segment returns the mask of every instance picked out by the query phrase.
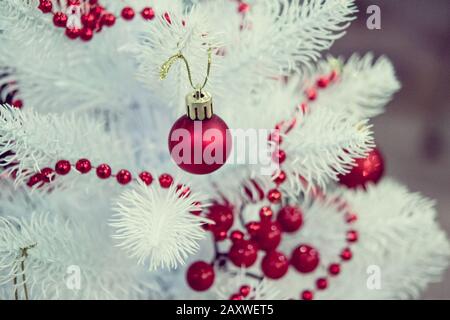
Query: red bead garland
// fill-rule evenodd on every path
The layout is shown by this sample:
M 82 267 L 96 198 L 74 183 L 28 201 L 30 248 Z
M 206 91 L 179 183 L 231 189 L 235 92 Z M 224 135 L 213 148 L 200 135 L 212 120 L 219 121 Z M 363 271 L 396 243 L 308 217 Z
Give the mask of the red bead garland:
M 159 182 L 161 187 L 166 189 L 170 187 L 172 185 L 173 181 L 173 179 L 171 175 L 167 174 L 161 174 L 159 178 Z
M 301 245 L 295 249 L 292 253 L 291 259 L 291 263 L 299 272 L 304 273 L 309 273 L 313 271 L 318 267 L 320 260 L 318 251 L 312 247 L 308 245 Z
M 62 27 L 65 28 L 68 19 L 67 15 L 61 12 L 56 12 L 53 17 L 53 21 L 54 25 L 58 27 Z
M 147 186 L 151 184 L 153 180 L 153 176 L 148 172 L 144 171 L 139 174 L 139 177 Z
M 40 0 L 40 2 L 38 8 L 44 13 L 50 13 L 52 10 L 52 2 L 49 0 Z
M 132 178 L 132 176 L 130 172 L 128 170 L 122 169 L 117 173 L 116 178 L 119 183 L 123 185 L 125 185 L 131 182 Z
M 135 14 L 134 10 L 130 7 L 124 7 L 121 12 L 121 16 L 126 20 L 132 20 L 134 18 Z
M 155 14 L 154 10 L 150 7 L 145 7 L 147 8 L 143 8 L 143 10 L 141 12 L 141 16 L 146 20 L 150 20 L 154 19 L 155 15 Z
M 55 168 L 55 172 L 60 175 L 65 175 L 69 173 L 71 169 L 71 165 L 69 161 L 65 160 L 60 160 L 56 163 Z
M 283 254 L 275 251 L 271 251 L 266 254 L 261 263 L 261 267 L 263 272 L 266 277 L 273 279 L 278 279 L 282 277 L 287 273 L 289 266 L 289 261 L 287 257 Z
M 97 176 L 101 179 L 106 179 L 110 177 L 112 172 L 110 166 L 106 164 L 102 164 L 97 167 L 96 172 Z
M 228 255 L 231 262 L 239 267 L 245 267 L 247 268 L 251 266 L 256 262 L 257 256 L 257 247 L 253 242 L 245 240 L 241 240 L 234 243 L 231 247 Z
M 306 290 L 302 292 L 301 297 L 302 300 L 312 300 L 314 295 L 313 296 L 313 292 L 309 290 Z
M 84 159 L 79 159 L 76 163 L 75 167 L 77 171 L 78 171 L 82 174 L 84 174 L 88 173 L 92 169 L 91 162 L 87 159 L 82 158 Z
M 203 261 L 197 261 L 191 265 L 188 269 L 186 277 L 187 278 L 187 282 L 192 289 L 196 291 L 204 291 L 210 288 L 213 283 L 215 278 L 215 274 L 213 266 Z
M 284 206 L 278 213 L 277 220 L 281 227 L 283 231 L 291 233 L 299 230 L 303 223 L 303 215 L 301 209 L 297 207 L 293 206 Z

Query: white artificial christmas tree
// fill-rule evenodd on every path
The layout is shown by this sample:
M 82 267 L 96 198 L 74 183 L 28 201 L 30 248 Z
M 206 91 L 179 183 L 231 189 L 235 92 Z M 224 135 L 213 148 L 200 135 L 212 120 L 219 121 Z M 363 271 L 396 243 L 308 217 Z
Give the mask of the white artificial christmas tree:
M 369 180 L 357 187 L 342 183 L 343 176 L 351 175 L 361 159 L 378 160 L 370 119 L 380 114 L 400 86 L 388 58 L 354 55 L 347 59 L 321 56 L 343 34 L 358 10 L 354 0 L 196 0 L 124 0 L 1 0 L 0 5 L 0 101 L 6 102 L 0 107 L 0 299 L 292 299 L 382 299 L 417 298 L 429 282 L 437 281 L 449 264 L 450 248 L 446 234 L 440 229 L 432 201 L 413 193 L 389 178 Z M 210 175 L 190 175 L 173 164 L 166 142 L 171 126 L 185 111 L 185 95 L 191 91 L 184 63 L 174 64 L 163 82 L 160 67 L 172 56 L 181 52 L 189 62 L 195 84 L 206 71 L 208 50 L 212 51 L 211 71 L 205 89 L 214 95 L 214 111 L 233 129 L 278 129 L 281 139 L 268 141 L 281 147 L 281 169 L 263 176 L 257 166 L 229 163 Z M 71 8 L 82 15 L 63 16 Z M 372 271 L 380 276 L 371 283 L 368 279 Z

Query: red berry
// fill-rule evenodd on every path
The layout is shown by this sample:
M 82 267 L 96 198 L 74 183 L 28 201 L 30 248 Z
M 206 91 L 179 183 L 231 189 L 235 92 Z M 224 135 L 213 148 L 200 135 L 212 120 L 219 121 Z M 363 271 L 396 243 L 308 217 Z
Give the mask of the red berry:
M 262 208 L 261 207 L 259 214 L 261 221 L 265 220 L 269 220 L 270 221 L 273 215 L 273 212 L 270 207 L 266 206 Z
M 304 300 L 312 300 L 313 298 L 313 292 L 309 290 L 306 290 L 302 292 L 301 298 Z
M 261 226 L 257 234 L 255 239 L 262 250 L 269 251 L 273 250 L 277 248 L 281 241 L 281 229 L 277 223 L 271 222 L 266 223 L 261 223 Z
M 92 7 L 90 11 L 90 13 L 92 13 L 96 18 L 97 19 L 101 16 L 102 16 L 105 10 L 104 7 L 103 7 L 99 5 L 95 5 L 97 6 Z
M 111 175 L 111 167 L 108 165 L 106 164 L 102 164 L 97 167 L 96 172 L 97 176 L 101 179 L 106 179 L 110 177 Z
M 335 70 L 334 70 L 330 73 L 329 77 L 329 81 L 332 81 L 336 79 L 338 75 L 337 71 Z
M 116 176 L 116 179 L 120 184 L 125 185 L 129 183 L 132 179 L 132 177 L 131 173 L 127 170 L 122 169 L 122 170 L 119 171 Z
M 55 177 L 54 170 L 52 168 L 46 167 L 41 170 L 42 180 L 47 183 L 53 181 Z
M 202 213 L 201 202 L 197 201 L 196 201 L 191 204 L 199 209 L 191 210 L 190 213 L 195 215 L 198 216 Z
M 163 15 L 164 19 L 168 22 L 167 23 L 171 24 L 172 23 L 171 18 L 168 12 L 165 12 Z
M 223 231 L 219 231 L 213 232 L 215 241 L 218 242 L 225 240 L 227 237 L 227 231 L 221 230 Z
M 147 7 L 145 7 L 141 12 L 141 16 L 146 20 L 150 20 L 154 19 L 155 15 L 153 8 Z
M 278 212 L 277 219 L 278 223 L 280 224 L 283 231 L 288 232 L 294 232 L 300 229 L 303 223 L 303 215 L 301 209 L 295 206 L 285 206 Z
M 261 227 L 261 224 L 258 222 L 253 221 L 248 223 L 247 223 L 245 227 L 246 227 L 247 231 L 252 238 L 256 237 Z
M 357 215 L 353 213 L 347 213 L 345 218 L 347 223 L 351 223 L 356 221 L 357 219 Z
M 328 282 L 326 278 L 320 278 L 316 280 L 316 285 L 317 289 L 322 290 L 326 289 L 328 286 Z
M 347 232 L 346 238 L 348 242 L 356 242 L 358 239 L 358 232 L 354 230 L 351 230 Z
M 178 195 L 180 198 L 187 197 L 189 196 L 191 191 L 189 187 L 180 184 L 178 185 L 177 186 L 177 192 L 179 192 Z
M 271 141 L 278 144 L 281 144 L 283 140 L 281 135 L 279 131 L 280 130 L 276 130 L 276 131 L 269 135 L 269 141 Z
M 243 300 L 243 296 L 239 294 L 234 294 L 230 296 L 229 300 Z
M 275 180 L 273 180 L 275 184 L 279 185 L 285 182 L 287 177 L 285 172 L 284 171 L 280 171 L 274 179 Z
M 71 39 L 75 39 L 79 36 L 80 32 L 80 29 L 74 28 L 66 28 L 65 33 L 67 37 Z
M 89 28 L 83 28 L 80 32 L 80 38 L 84 41 L 88 41 L 92 39 L 94 34 L 93 30 Z
M 106 26 L 109 27 L 114 25 L 116 20 L 116 18 L 113 14 L 109 13 L 107 13 L 103 15 L 101 19 L 101 24 Z
M 295 249 L 292 253 L 291 259 L 291 263 L 299 272 L 303 273 L 307 273 L 311 272 L 316 269 L 319 264 L 320 260 L 318 251 L 312 247 L 308 245 L 301 245 Z
M 328 86 L 329 80 L 327 77 L 320 77 L 317 81 L 317 86 L 321 88 L 326 88 Z
M 283 254 L 275 251 L 270 251 L 272 252 L 267 253 L 263 259 L 261 265 L 262 270 L 265 276 L 272 279 L 278 279 L 282 277 L 286 274 L 288 270 L 289 264 L 288 258 Z
M 282 196 L 280 191 L 276 189 L 273 189 L 269 191 L 267 197 L 270 202 L 276 204 L 280 203 L 281 201 Z
M 244 235 L 243 232 L 242 232 L 238 230 L 235 230 L 231 232 L 230 237 L 231 241 L 234 242 L 239 241 L 244 239 Z
M 83 14 L 81 17 L 81 22 L 83 23 L 84 27 L 90 28 L 94 28 L 96 25 L 97 18 L 96 17 L 93 13 L 86 13 L 88 14 Z
M 173 181 L 173 179 L 171 175 L 167 174 L 161 174 L 159 178 L 159 182 L 161 187 L 166 189 L 170 187 L 172 185 Z
M 249 267 L 253 265 L 256 261 L 257 257 L 257 248 L 255 244 L 250 241 L 242 240 L 243 241 L 238 241 L 233 244 L 230 249 L 229 254 L 229 258 L 233 264 L 239 267 Z
M 135 14 L 134 10 L 130 7 L 126 7 L 122 9 L 121 16 L 126 20 L 130 20 L 134 18 Z
M 250 9 L 250 8 L 249 4 L 242 2 L 241 2 L 238 7 L 238 12 L 241 13 L 247 13 Z
M 187 271 L 187 281 L 189 285 L 193 290 L 198 291 L 204 291 L 210 288 L 214 282 L 215 274 L 213 266 L 203 261 L 197 261 L 190 266 Z
M 315 89 L 311 88 L 311 89 L 306 90 L 306 95 L 308 99 L 309 100 L 311 101 L 316 100 L 317 96 L 317 93 Z
M 23 106 L 23 101 L 19 99 L 16 99 L 18 100 L 14 100 L 12 103 L 12 105 L 14 108 L 21 109 Z
M 38 183 L 43 181 L 43 177 L 42 174 L 38 173 L 30 177 L 28 181 L 27 180 L 27 185 L 30 187 L 32 187 Z
M 308 107 L 306 103 L 301 103 L 301 105 L 299 107 L 300 111 L 304 114 L 308 111 Z
M 55 172 L 60 175 L 65 175 L 69 173 L 71 169 L 71 165 L 69 161 L 65 160 L 61 160 L 57 162 L 55 166 Z
M 48 13 L 52 11 L 52 2 L 49 0 L 40 0 L 40 2 L 38 8 L 44 13 Z
M 210 226 L 210 230 L 213 232 L 228 231 L 232 227 L 234 220 L 233 209 L 229 206 L 218 204 L 212 204 L 208 209 L 207 218 L 215 222 L 215 224 Z
M 328 270 L 330 274 L 334 276 L 334 275 L 338 275 L 340 272 L 340 265 L 336 263 L 332 263 L 334 264 L 330 264 Z
M 241 285 L 239 292 L 243 297 L 247 297 L 250 293 L 251 291 L 251 287 L 247 285 L 243 285 L 242 287 Z
M 75 168 L 76 166 L 76 171 L 77 169 L 80 173 L 84 174 L 88 173 L 91 169 L 92 168 L 91 163 L 88 159 L 79 159 L 76 163 Z
M 139 177 L 147 186 L 151 184 L 153 180 L 153 176 L 148 172 L 144 171 L 139 174 Z
M 56 12 L 53 17 L 53 21 L 54 25 L 58 27 L 61 27 L 66 28 L 67 18 L 68 20 L 67 15 L 61 12 Z
M 284 151 L 280 149 L 281 150 L 279 150 L 273 154 L 273 161 L 280 164 L 284 163 L 286 159 L 286 155 L 285 151 Z
M 351 259 L 352 257 L 352 250 L 351 252 L 350 248 L 346 248 L 344 249 L 343 249 L 340 255 L 342 259 L 342 260 L 347 261 Z

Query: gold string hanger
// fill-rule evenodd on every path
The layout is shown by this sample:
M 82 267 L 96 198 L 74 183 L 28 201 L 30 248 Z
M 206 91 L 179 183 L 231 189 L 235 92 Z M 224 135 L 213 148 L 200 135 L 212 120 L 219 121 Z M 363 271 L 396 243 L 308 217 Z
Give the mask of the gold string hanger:
M 188 61 L 185 56 L 181 52 L 181 51 L 176 54 L 172 56 L 161 66 L 160 71 L 160 79 L 163 80 L 167 77 L 171 67 L 176 61 L 180 60 L 184 61 L 186 68 L 188 76 L 189 82 L 192 88 L 197 91 L 202 91 L 206 85 L 209 79 L 212 61 L 212 49 L 209 47 L 208 52 L 207 72 L 203 83 L 200 87 L 200 85 L 195 86 L 193 83 L 191 69 Z
M 186 95 L 186 104 L 187 116 L 192 120 L 201 120 L 210 119 L 213 115 L 213 110 L 212 97 L 207 91 L 203 91 L 209 79 L 212 61 L 212 50 L 211 46 L 208 50 L 208 56 L 206 77 L 205 78 L 202 85 L 195 86 L 192 79 L 192 72 L 188 61 L 181 51 L 169 58 L 160 68 L 160 79 L 164 80 L 167 76 L 173 64 L 179 60 L 182 60 L 186 66 L 189 82 L 194 91 Z

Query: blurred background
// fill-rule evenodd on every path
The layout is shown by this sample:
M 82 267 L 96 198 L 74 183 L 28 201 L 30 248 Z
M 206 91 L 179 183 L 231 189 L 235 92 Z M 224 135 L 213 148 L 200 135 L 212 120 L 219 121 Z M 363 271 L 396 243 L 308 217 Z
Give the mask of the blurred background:
M 392 1 L 382 0 L 358 0 L 358 19 L 352 24 L 346 36 L 336 42 L 330 52 L 348 57 L 353 52 L 365 53 L 372 50 L 377 56 L 386 55 L 393 61 L 399 79 L 403 87 L 387 108 L 387 112 L 374 120 L 374 129 L 377 144 L 385 155 L 387 173 L 408 186 L 411 191 L 418 191 L 427 196 L 437 200 L 437 208 L 441 225 L 450 237 L 450 78 L 450 0 L 396 0 Z M 442 282 L 430 285 L 423 295 L 423 299 L 450 299 L 450 270 L 447 270 Z M 367 18 L 371 15 L 365 12 L 370 5 L 378 5 L 381 10 L 381 30 L 369 30 L 366 25 Z

